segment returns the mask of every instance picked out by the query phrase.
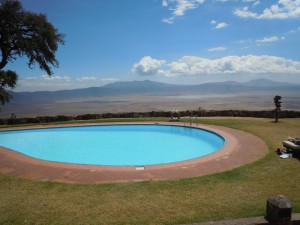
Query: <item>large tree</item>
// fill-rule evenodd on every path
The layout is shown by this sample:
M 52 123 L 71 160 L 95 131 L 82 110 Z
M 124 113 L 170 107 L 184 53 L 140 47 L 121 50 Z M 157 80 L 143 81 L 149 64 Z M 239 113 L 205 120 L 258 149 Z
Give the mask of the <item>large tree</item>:
M 58 32 L 58 31 L 52 24 L 48 22 L 46 16 L 43 14 L 37 14 L 24 10 L 19 0 L 0 0 L 0 51 L 1 55 L 0 62 L 0 102 L 2 105 L 10 101 L 12 97 L 11 94 L 6 90 L 9 88 L 13 88 L 17 85 L 18 75 L 13 71 L 4 71 L 3 68 L 11 61 L 15 60 L 20 57 L 25 56 L 28 58 L 28 66 L 32 69 L 36 63 L 39 65 L 40 69 L 45 71 L 50 77 L 52 73 L 51 66 L 58 67 L 58 62 L 55 56 L 59 44 L 64 44 L 64 35 Z

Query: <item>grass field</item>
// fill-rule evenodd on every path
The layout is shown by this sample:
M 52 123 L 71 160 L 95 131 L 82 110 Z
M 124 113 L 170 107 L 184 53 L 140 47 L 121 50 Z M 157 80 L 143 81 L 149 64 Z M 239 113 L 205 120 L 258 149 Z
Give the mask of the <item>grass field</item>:
M 225 126 L 242 130 L 249 132 L 263 139 L 269 147 L 270 153 L 262 159 L 252 164 L 228 172 L 195 178 L 170 181 L 91 185 L 77 185 L 34 181 L 0 174 L 0 224 L 70 224 L 74 225 L 79 224 L 172 224 L 193 223 L 205 221 L 257 216 L 265 215 L 266 200 L 271 196 L 279 194 L 285 195 L 293 204 L 293 212 L 300 212 L 300 161 L 296 158 L 280 159 L 274 152 L 288 136 L 300 136 L 300 119 L 280 119 L 280 123 L 275 123 L 270 119 L 238 118 L 199 118 L 199 123 Z

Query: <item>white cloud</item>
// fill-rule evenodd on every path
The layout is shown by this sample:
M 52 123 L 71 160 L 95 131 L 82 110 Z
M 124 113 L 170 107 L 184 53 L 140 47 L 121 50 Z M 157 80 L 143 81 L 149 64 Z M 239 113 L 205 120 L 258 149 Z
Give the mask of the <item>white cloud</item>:
M 221 29 L 225 28 L 229 26 L 227 23 L 223 22 L 219 23 L 215 20 L 213 20 L 209 23 L 213 25 L 214 25 L 216 29 Z
M 243 2 L 254 2 L 258 0 L 256 0 L 243 0 Z
M 216 29 L 220 29 L 225 28 L 229 26 L 228 24 L 223 22 L 224 23 L 219 23 L 216 25 Z
M 269 7 L 265 9 L 264 9 L 262 13 L 251 12 L 248 7 L 245 7 L 241 9 L 236 9 L 234 13 L 238 16 L 241 17 L 245 18 L 266 19 L 280 19 L 295 18 L 299 18 L 300 16 L 300 0 L 278 0 L 278 4 L 274 4 Z
M 253 6 L 256 6 L 260 4 L 260 1 L 257 1 L 253 3 Z
M 43 76 L 35 77 L 27 77 L 19 81 L 19 85 L 16 89 L 16 91 L 47 91 L 66 90 L 82 88 L 102 86 L 106 84 L 118 81 L 118 79 L 114 78 L 97 78 L 93 76 L 87 76 L 76 78 L 72 78 L 68 76 L 53 76 L 49 77 L 48 75 L 41 75 Z
M 257 16 L 257 14 L 249 11 L 249 7 L 242 7 L 244 8 L 235 10 L 234 14 L 235 12 L 235 16 L 236 15 L 240 17 L 246 18 L 250 17 L 251 18 L 256 18 Z
M 210 52 L 219 51 L 223 51 L 227 49 L 224 47 L 217 47 L 215 48 L 211 48 L 207 50 Z
M 82 77 L 75 79 L 78 81 L 97 81 L 97 78 L 92 76 L 84 76 L 86 77 Z
M 169 24 L 173 24 L 174 22 L 173 23 L 174 18 L 173 17 L 171 18 L 163 19 L 162 21 Z
M 258 4 L 261 2 L 258 0 L 241 0 L 242 2 L 247 3 L 251 3 Z M 221 3 L 230 2 L 238 2 L 239 0 L 215 0 L 218 2 L 223 2 Z
M 266 37 L 262 39 L 256 40 L 256 42 L 261 43 L 275 42 L 281 40 L 279 39 L 283 39 L 276 36 L 271 36 L 273 37 Z
M 292 74 L 300 74 L 300 61 L 295 61 L 287 59 L 281 57 L 262 55 L 264 56 L 249 55 L 244 56 L 228 56 L 216 59 L 212 59 L 204 58 L 193 56 L 185 56 L 177 61 L 172 62 L 164 64 L 165 69 L 157 67 L 155 68 L 156 74 L 160 74 L 164 75 L 168 77 L 181 76 L 194 76 L 214 74 L 240 74 L 238 75 L 247 74 L 285 74 L 283 75 Z
M 163 19 L 163 22 L 171 24 L 174 22 L 175 18 L 181 16 L 185 15 L 186 11 L 197 8 L 200 4 L 202 4 L 206 1 L 204 0 L 163 0 L 162 2 L 162 6 L 167 7 L 168 7 L 169 10 L 172 11 L 172 16 L 166 19 Z
M 149 56 L 144 56 L 139 62 L 134 64 L 132 68 L 132 72 L 137 74 L 140 75 L 154 75 L 159 73 L 159 68 L 166 62 L 165 60 L 161 60 L 153 59 Z
M 300 27 L 296 27 L 298 28 L 291 30 L 288 32 L 287 33 L 287 34 L 291 34 L 296 33 L 300 31 Z

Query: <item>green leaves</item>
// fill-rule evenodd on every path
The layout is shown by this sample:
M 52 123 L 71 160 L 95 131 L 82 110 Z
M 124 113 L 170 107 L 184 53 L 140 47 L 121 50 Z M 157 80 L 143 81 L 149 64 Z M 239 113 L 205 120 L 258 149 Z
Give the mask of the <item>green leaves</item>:
M 47 21 L 47 17 L 42 14 L 37 14 L 30 12 L 24 11 L 19 1 L 15 0 L 2 0 L 0 4 L 0 47 L 2 55 L 2 60 L 0 66 L 0 70 L 9 62 L 7 61 L 17 59 L 13 56 L 21 56 L 26 55 L 29 60 L 28 64 L 31 69 L 36 62 L 42 70 L 46 71 L 49 76 L 52 74 L 51 66 L 58 67 L 58 62 L 55 57 L 56 52 L 59 44 L 64 44 L 64 35 L 59 33 L 57 29 L 52 24 Z
M 13 71 L 10 70 L 6 71 L 0 71 L 0 84 L 2 87 L 6 87 L 13 88 L 15 87 L 18 79 L 18 75 Z
M 0 103 L 3 105 L 11 100 L 12 96 L 6 89 L 7 88 L 13 88 L 16 86 L 18 78 L 18 76 L 15 72 L 10 70 L 6 71 L 1 71 L 0 69 Z
M 2 71 L 9 61 L 17 60 L 17 57 L 27 56 L 29 68 L 33 68 L 36 64 L 50 76 L 52 73 L 52 67 L 58 67 L 59 64 L 55 56 L 59 44 L 64 44 L 64 35 L 58 32 L 58 31 L 52 24 L 47 21 L 46 15 L 29 12 L 24 10 L 19 0 L 0 0 L 0 70 L 1 74 L 0 81 L 0 103 L 4 104 L 9 101 L 12 97 L 5 89 L 15 87 L 18 77 L 16 73 L 12 71 Z

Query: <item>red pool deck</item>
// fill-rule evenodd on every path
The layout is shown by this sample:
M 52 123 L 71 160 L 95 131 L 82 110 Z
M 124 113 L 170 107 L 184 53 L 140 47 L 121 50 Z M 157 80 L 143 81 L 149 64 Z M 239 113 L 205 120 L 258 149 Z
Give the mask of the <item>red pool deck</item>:
M 225 140 L 225 145 L 221 150 L 209 155 L 191 160 L 175 163 L 168 164 L 147 166 L 143 167 L 127 166 L 97 166 L 61 163 L 47 161 L 35 159 L 11 150 L 0 147 L 0 173 L 14 176 L 43 181 L 49 181 L 71 183 L 84 183 L 88 184 L 150 181 L 178 179 L 202 176 L 227 171 L 251 163 L 265 156 L 269 151 L 264 141 L 249 133 L 238 130 L 225 127 L 198 124 L 191 127 L 195 127 L 212 131 L 222 136 Z M 129 123 L 132 124 L 160 124 L 169 125 L 190 126 L 183 123 L 155 123 Z M 103 124 L 86 124 L 82 125 L 66 125 L 73 126 L 102 125 Z M 51 127 L 49 126 L 35 126 L 27 129 Z M 61 126 L 50 126 L 52 127 L 62 127 Z

